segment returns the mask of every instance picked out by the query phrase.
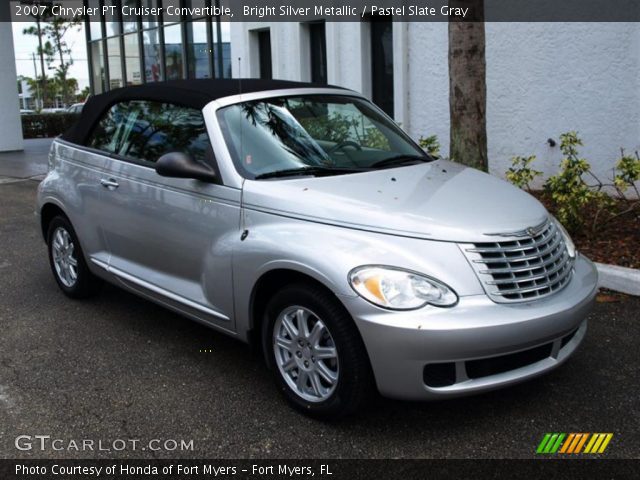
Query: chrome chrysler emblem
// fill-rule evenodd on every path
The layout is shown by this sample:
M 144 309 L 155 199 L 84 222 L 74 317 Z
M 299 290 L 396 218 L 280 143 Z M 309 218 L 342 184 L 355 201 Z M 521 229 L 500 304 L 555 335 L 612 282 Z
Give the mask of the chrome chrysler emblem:
M 534 237 L 544 230 L 548 224 L 548 220 L 547 220 L 539 225 L 528 227 L 522 230 L 513 232 L 485 233 L 485 235 L 490 236 L 513 237 L 524 237 L 528 236 L 530 237 Z

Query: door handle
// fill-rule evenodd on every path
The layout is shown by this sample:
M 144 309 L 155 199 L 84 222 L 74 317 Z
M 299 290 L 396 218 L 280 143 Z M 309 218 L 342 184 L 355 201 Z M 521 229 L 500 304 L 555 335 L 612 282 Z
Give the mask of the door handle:
M 110 190 L 114 190 L 119 187 L 119 185 L 117 181 L 111 178 L 109 179 L 101 179 L 100 181 L 101 185 Z

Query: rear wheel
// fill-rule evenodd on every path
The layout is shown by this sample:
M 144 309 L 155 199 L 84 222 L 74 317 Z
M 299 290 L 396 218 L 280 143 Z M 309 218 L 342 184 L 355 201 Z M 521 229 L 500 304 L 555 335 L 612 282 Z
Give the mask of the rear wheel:
M 97 293 L 102 282 L 89 271 L 75 231 L 66 217 L 60 215 L 53 218 L 49 224 L 47 237 L 48 251 L 50 264 L 54 277 L 60 288 L 67 296 L 74 298 L 85 298 Z
M 372 391 L 372 378 L 366 350 L 355 325 L 346 310 L 330 292 L 313 285 L 293 285 L 286 287 L 277 293 L 268 304 L 263 329 L 263 342 L 267 362 L 274 375 L 276 383 L 287 400 L 296 408 L 310 415 L 328 419 L 337 418 L 355 411 Z

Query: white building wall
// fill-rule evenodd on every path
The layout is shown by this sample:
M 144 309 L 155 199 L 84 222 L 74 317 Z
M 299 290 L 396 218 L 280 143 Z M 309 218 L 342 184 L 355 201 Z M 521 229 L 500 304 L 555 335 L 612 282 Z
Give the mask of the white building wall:
M 449 131 L 450 127 L 449 102 L 448 47 L 448 25 L 443 22 L 414 22 L 409 24 L 408 41 L 408 55 L 405 62 L 405 67 L 408 71 L 407 91 L 406 95 L 408 99 L 408 124 L 403 125 L 410 135 L 417 140 L 422 136 L 437 135 L 441 145 L 441 155 L 448 156 L 449 149 Z
M 549 174 L 556 172 L 561 158 L 559 146 L 550 147 L 546 140 L 551 138 L 558 142 L 560 133 L 576 129 L 585 143 L 582 151 L 599 175 L 606 177 L 619 155 L 620 146 L 630 151 L 640 149 L 640 25 L 634 23 L 486 23 L 487 92 L 487 127 L 490 168 L 493 173 L 503 176 L 513 155 L 538 155 L 538 168 Z M 394 24 L 395 100 L 395 117 L 414 138 L 436 134 L 441 142 L 443 156 L 448 156 L 449 132 L 448 26 L 444 22 L 423 23 Z M 370 95 L 370 55 L 368 43 L 368 24 L 337 22 L 326 24 L 328 74 L 329 82 Z M 249 47 L 250 29 L 270 27 L 271 33 L 274 78 L 308 81 L 305 40 L 301 25 L 293 23 L 232 23 L 232 53 L 234 60 L 234 75 L 237 75 L 237 57 L 250 58 L 253 49 Z M 248 71 L 243 67 L 243 75 L 257 76 L 256 68 Z
M 329 83 L 355 90 L 370 97 L 371 87 L 367 80 L 367 74 L 371 68 L 370 52 L 366 45 L 368 26 L 360 22 L 335 22 L 326 26 L 333 25 L 335 47 L 338 59 L 338 67 L 335 71 L 333 77 L 329 77 Z M 328 28 L 326 34 L 328 39 L 330 32 Z
M 11 151 L 23 149 L 23 141 L 18 92 L 13 42 L 12 27 L 10 22 L 0 22 L 0 63 L 0 97 L 0 151 Z
M 540 169 L 550 173 L 557 171 L 561 157 L 559 146 L 552 148 L 545 141 L 550 138 L 559 143 L 559 134 L 571 130 L 577 130 L 585 145 L 582 151 L 583 156 L 590 161 L 596 173 L 602 176 L 609 175 L 622 147 L 630 151 L 640 148 L 640 89 L 637 82 L 640 77 L 640 25 L 631 23 L 532 23 L 526 24 L 488 23 L 486 27 L 487 37 L 487 122 L 490 169 L 500 175 L 508 168 L 513 155 L 537 154 Z

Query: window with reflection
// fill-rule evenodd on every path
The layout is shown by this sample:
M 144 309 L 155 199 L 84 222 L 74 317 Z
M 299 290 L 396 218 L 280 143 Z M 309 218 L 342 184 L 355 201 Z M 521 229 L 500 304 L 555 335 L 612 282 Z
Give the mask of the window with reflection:
M 427 161 L 429 157 L 393 122 L 364 100 L 354 97 L 327 95 L 308 95 L 308 96 L 276 98 L 244 102 L 219 109 L 217 113 L 231 156 L 239 171 L 247 178 L 258 178 L 275 173 L 312 167 L 328 169 L 333 174 L 344 173 L 381 168 L 391 160 L 401 159 L 419 162 Z
M 193 18 L 199 18 L 204 16 L 204 11 L 202 9 L 208 6 L 208 0 L 185 0 L 185 7 L 192 8 L 194 13 Z M 211 2 L 215 4 L 215 0 Z M 199 9 L 201 10 L 194 10 Z
M 182 38 L 182 24 L 175 24 L 170 26 L 164 27 L 165 51 L 165 71 L 166 79 L 169 80 L 179 79 L 183 78 L 183 61 Z
M 180 14 L 181 0 L 163 0 L 162 4 L 163 8 L 162 14 L 163 16 L 163 21 L 165 24 L 177 22 L 181 21 L 182 18 Z M 170 13 L 174 13 L 171 16 Z
M 127 85 L 136 85 L 142 83 L 141 66 L 141 62 L 139 48 L 139 39 L 137 33 L 129 34 L 124 36 L 125 67 L 126 71 Z
M 108 8 L 104 16 L 104 20 L 106 28 L 106 33 L 107 37 L 121 34 L 119 20 L 120 22 L 120 15 L 121 9 L 119 8 L 117 0 L 104 0 L 104 7 L 115 7 L 113 8 Z
M 134 32 L 138 30 L 138 15 L 125 15 L 125 12 L 131 11 L 127 9 L 123 9 L 123 19 L 122 17 L 123 25 L 123 29 L 124 33 Z M 122 0 L 122 6 L 128 6 L 126 7 L 136 8 L 140 6 L 139 0 Z
M 158 29 L 152 29 L 143 31 L 143 48 L 144 60 L 145 82 L 154 82 L 161 81 L 163 77 L 162 71 L 161 48 Z
M 118 88 L 123 86 L 122 63 L 122 57 L 120 49 L 120 37 L 115 37 L 107 39 L 107 52 L 109 75 L 109 88 L 111 89 Z
M 158 16 L 153 14 L 151 14 L 142 16 L 142 28 L 144 29 L 149 28 L 153 28 L 158 26 Z M 153 10 L 158 8 L 158 0 L 142 0 L 141 3 L 142 6 L 147 8 L 149 12 L 152 12 Z
M 232 63 L 230 43 L 230 21 L 225 21 L 217 22 L 214 18 L 212 25 L 213 26 L 214 58 L 215 78 L 230 78 L 232 77 L 231 73 Z M 248 65 L 242 67 L 243 72 L 246 67 L 248 70 Z
M 95 22 L 90 22 L 90 28 L 89 26 L 90 35 L 90 39 L 94 40 L 103 38 L 102 31 L 101 21 L 97 21 Z M 90 8 L 97 8 L 100 12 L 100 5 L 99 0 L 88 0 L 87 6 Z
M 103 45 L 101 40 L 96 42 L 92 42 L 90 46 L 91 52 L 92 70 L 92 74 L 94 93 L 97 94 L 104 92 L 106 88 L 106 83 Z
M 187 23 L 187 44 L 188 66 L 188 78 L 211 78 L 210 71 L 210 51 L 207 39 L 207 23 L 203 21 L 196 21 Z
M 186 78 L 231 78 L 232 63 L 230 43 L 230 18 L 210 16 L 205 9 L 217 4 L 217 0 L 84 0 L 87 7 L 98 7 L 102 13 L 102 6 L 116 8 L 107 10 L 100 21 L 84 22 L 89 36 L 90 74 L 96 93 L 128 85 Z M 125 14 L 128 10 L 120 7 L 128 7 L 138 14 L 143 7 L 149 14 L 141 16 Z M 186 16 L 183 7 L 200 10 Z M 264 70 L 271 61 L 263 60 Z M 178 12 L 178 15 L 167 15 L 168 11 Z M 103 43 L 90 46 L 99 40 Z
M 99 22 L 90 22 L 90 36 L 91 40 L 95 40 L 103 38 L 101 27 L 102 24 Z
M 130 101 L 119 103 L 113 106 L 98 123 L 88 140 L 88 146 L 100 150 L 132 160 L 147 162 L 154 162 L 163 155 L 170 152 L 179 152 L 189 154 L 194 160 L 204 162 L 210 145 L 202 115 L 198 110 L 165 103 L 145 101 Z

